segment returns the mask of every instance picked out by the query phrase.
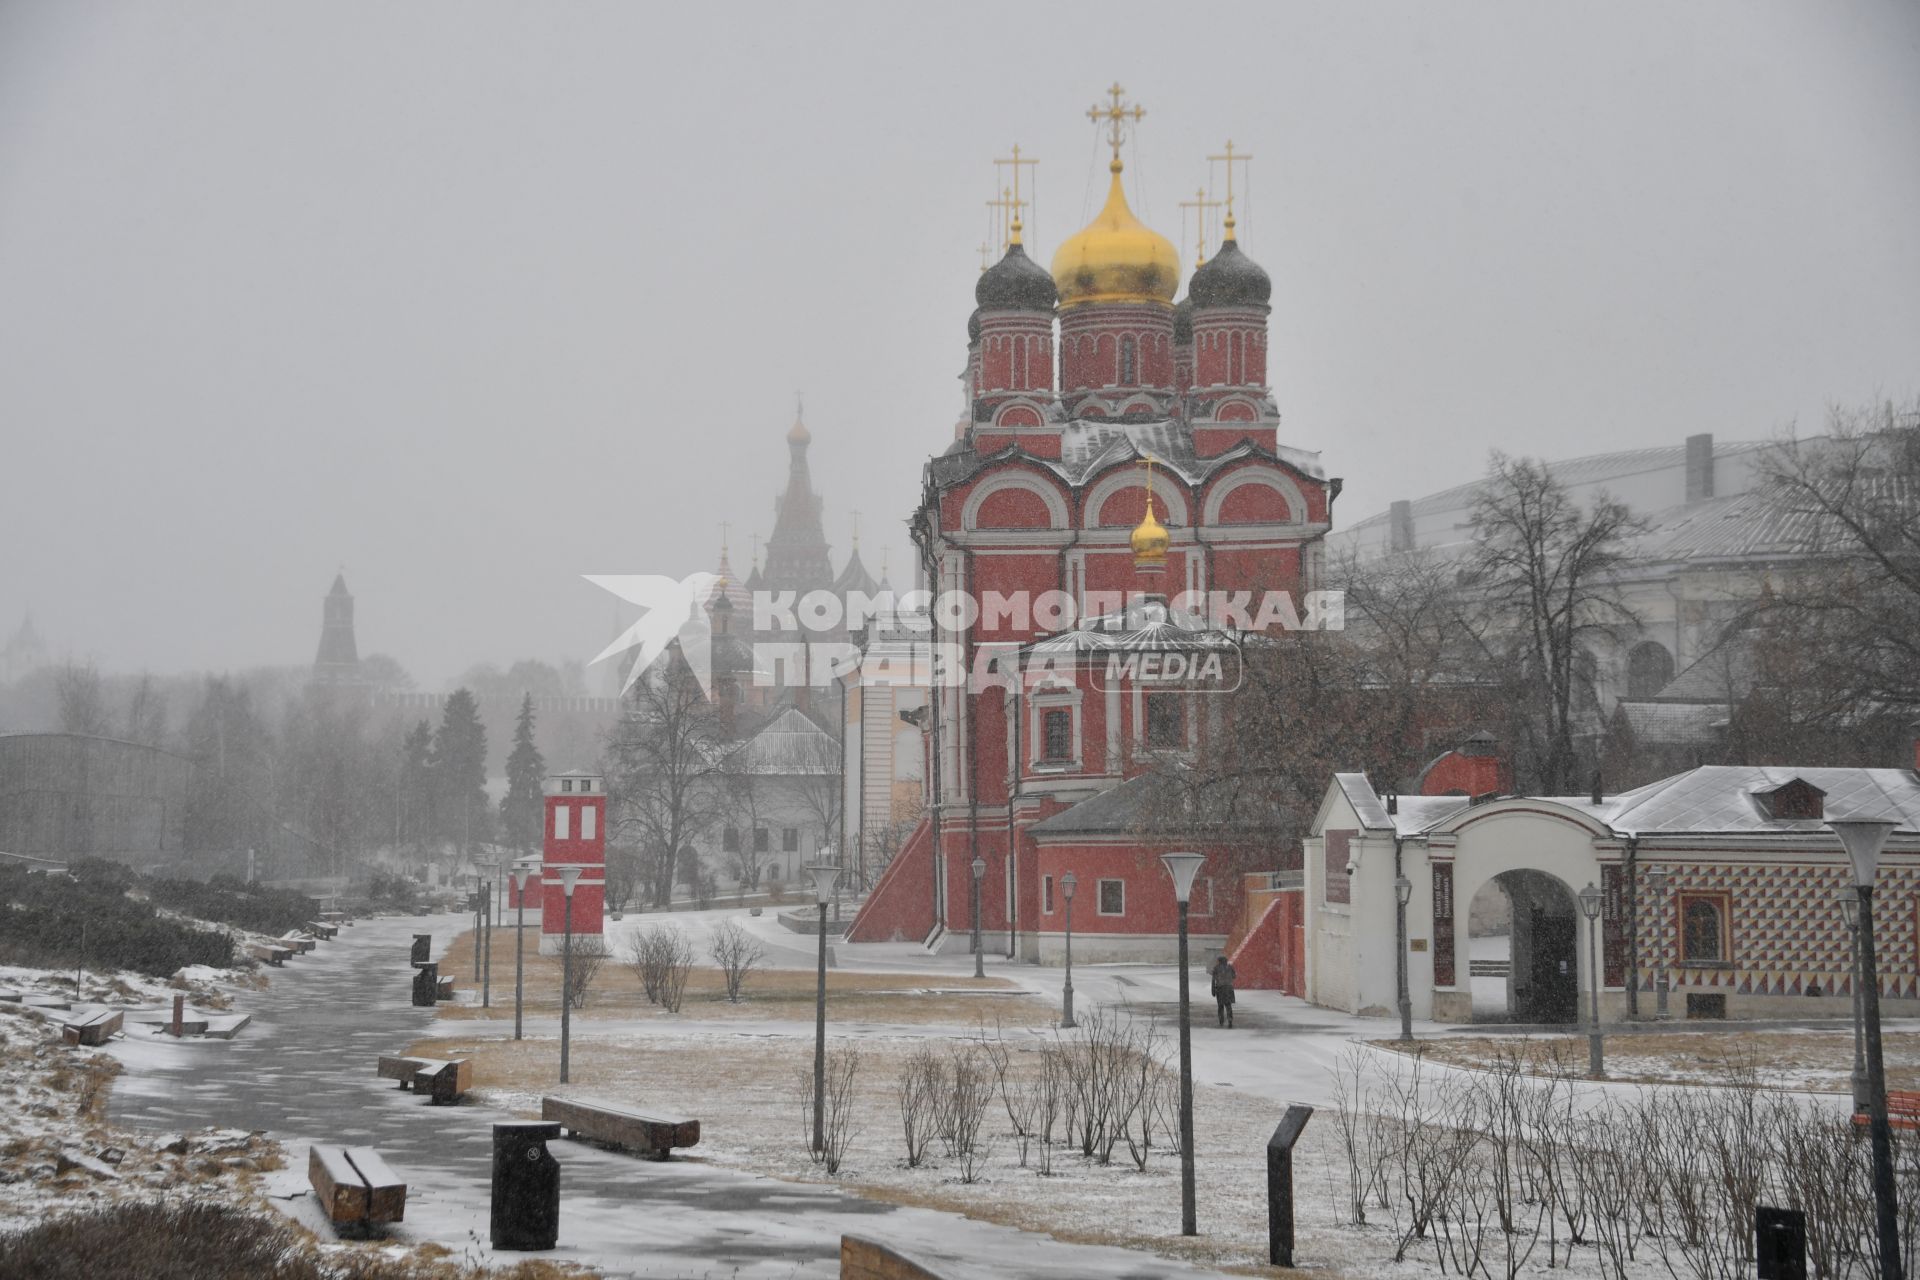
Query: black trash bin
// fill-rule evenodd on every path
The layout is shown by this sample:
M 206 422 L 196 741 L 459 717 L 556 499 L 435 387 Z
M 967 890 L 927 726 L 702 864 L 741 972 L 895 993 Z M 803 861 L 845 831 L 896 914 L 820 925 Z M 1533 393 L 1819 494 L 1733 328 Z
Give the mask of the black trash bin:
M 1805 1213 L 1800 1210 L 1756 1206 L 1756 1255 L 1758 1280 L 1807 1280 L 1807 1230 Z
M 432 1007 L 436 1004 L 438 991 L 437 963 L 429 961 L 416 968 L 412 991 L 412 1004 L 416 1006 Z
M 431 933 L 418 933 L 413 935 L 413 939 L 410 951 L 410 961 L 413 965 L 417 966 L 429 963 L 432 938 Z
M 556 1246 L 560 1200 L 560 1166 L 545 1145 L 561 1136 L 561 1124 L 548 1122 L 512 1122 L 493 1125 L 492 1197 L 490 1227 L 492 1244 L 496 1249 L 547 1250 Z

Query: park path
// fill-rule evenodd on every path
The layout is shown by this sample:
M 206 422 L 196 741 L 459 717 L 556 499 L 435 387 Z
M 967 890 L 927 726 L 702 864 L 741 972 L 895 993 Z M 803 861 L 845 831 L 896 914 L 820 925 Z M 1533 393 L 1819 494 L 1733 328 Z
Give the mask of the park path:
M 289 1169 L 269 1178 L 269 1191 L 291 1214 L 326 1234 L 305 1188 L 306 1146 L 315 1140 L 374 1146 L 410 1184 L 403 1238 L 436 1242 L 471 1261 L 505 1263 L 527 1255 L 494 1253 L 488 1241 L 492 1123 L 513 1117 L 483 1105 L 432 1108 L 373 1075 L 375 1059 L 431 1032 L 433 1013 L 410 1006 L 407 942 L 414 931 L 433 931 L 436 952 L 466 925 L 462 916 L 366 920 L 274 973 L 271 988 L 238 997 L 254 1022 L 233 1042 L 123 1040 L 114 1049 L 129 1068 L 112 1090 L 111 1117 L 120 1125 L 162 1133 L 212 1125 L 265 1131 L 288 1145 Z M 786 1182 L 680 1159 L 658 1164 L 562 1140 L 551 1147 L 562 1166 L 561 1248 L 545 1256 L 581 1262 L 611 1277 L 836 1277 L 840 1235 L 852 1232 L 895 1244 L 954 1277 L 1119 1280 L 1216 1275 L 1175 1261 L 1113 1248 L 1074 1245 L 937 1211 L 868 1201 L 823 1185 Z M 725 1117 L 707 1116 L 706 1126 L 724 1125 Z

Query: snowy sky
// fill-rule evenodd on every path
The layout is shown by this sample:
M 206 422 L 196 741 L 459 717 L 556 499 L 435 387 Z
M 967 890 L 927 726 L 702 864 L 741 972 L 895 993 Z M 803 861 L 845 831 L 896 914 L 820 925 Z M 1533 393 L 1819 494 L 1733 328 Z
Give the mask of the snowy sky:
M 1028 239 L 1041 262 L 1095 210 L 1105 170 L 1085 110 L 1116 77 L 1149 111 L 1129 160 L 1136 211 L 1192 254 L 1179 214 L 1226 138 L 1255 156 L 1240 238 L 1276 279 L 1272 373 L 1286 442 L 1317 450 L 1347 484 L 1337 521 L 1477 475 L 1490 447 L 1553 456 L 1817 425 L 1824 405 L 1920 391 L 1920 6 L 1906 0 L 1847 3 L 1060 5 L 705 6 L 459 3 L 0 3 L 0 634 L 29 609 L 59 650 L 156 671 L 310 661 L 327 584 L 342 565 L 358 598 L 361 650 L 392 652 L 430 688 L 477 660 L 589 658 L 609 636 L 614 603 L 580 573 L 686 572 L 711 565 L 724 519 L 742 564 L 749 532 L 768 530 L 796 391 L 803 391 L 837 559 L 858 507 L 870 566 L 889 545 L 898 578 L 922 462 L 950 440 L 994 159 L 1016 142 L 1042 161 Z

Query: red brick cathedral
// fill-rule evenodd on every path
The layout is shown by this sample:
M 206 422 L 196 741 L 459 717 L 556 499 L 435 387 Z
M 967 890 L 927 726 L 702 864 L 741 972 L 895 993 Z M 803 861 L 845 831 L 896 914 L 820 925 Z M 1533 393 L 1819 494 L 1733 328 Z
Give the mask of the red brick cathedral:
M 1317 585 L 1337 482 L 1324 476 L 1316 455 L 1283 445 L 1267 366 L 1271 279 L 1239 246 L 1229 197 L 1220 251 L 1195 269 L 1179 302 L 1180 264 L 1172 243 L 1136 219 L 1126 199 L 1120 155 L 1122 110 L 1117 93 L 1111 112 L 1111 186 L 1097 218 L 1058 247 L 1049 272 L 1027 255 L 1016 216 L 1006 256 L 979 276 L 967 334 L 971 411 L 952 446 L 929 463 L 912 525 L 926 589 L 982 599 L 1064 593 L 1076 607 L 1066 624 L 1045 609 L 981 618 L 937 638 L 961 646 L 971 669 L 984 645 L 1087 655 L 1126 644 L 1151 648 L 1169 624 L 1166 600 L 1190 593 L 1286 591 L 1297 602 Z M 976 858 L 986 864 L 980 883 L 982 933 L 989 952 L 1055 963 L 1065 925 L 1064 875 L 1073 872 L 1075 956 L 1091 960 L 1169 956 L 1176 910 L 1159 852 L 1195 844 L 1142 834 L 1155 778 L 1204 750 L 1207 734 L 1227 731 L 1226 695 L 1114 686 L 1082 663 L 1079 675 L 1027 687 L 941 688 L 921 723 L 929 761 L 928 817 L 888 870 L 848 935 L 851 940 L 924 939 L 944 949 L 968 946 Z M 1211 849 L 1192 900 L 1195 943 L 1220 945 L 1240 919 L 1242 870 L 1278 865 L 1255 831 Z

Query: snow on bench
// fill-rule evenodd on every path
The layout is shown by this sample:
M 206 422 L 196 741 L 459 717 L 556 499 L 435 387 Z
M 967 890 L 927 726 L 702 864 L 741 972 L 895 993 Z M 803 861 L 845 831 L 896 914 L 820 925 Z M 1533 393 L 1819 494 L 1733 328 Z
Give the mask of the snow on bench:
M 314 938 L 298 932 L 290 932 L 278 940 L 281 945 L 302 954 L 315 950 L 317 944 Z
M 98 1046 L 103 1044 L 112 1036 L 121 1032 L 123 1024 L 123 1013 L 108 1009 L 101 1009 L 76 1016 L 63 1025 L 63 1039 L 66 1044 L 77 1046 Z
M 630 1149 L 648 1158 L 663 1161 L 669 1158 L 672 1148 L 695 1146 L 700 1140 L 700 1120 L 685 1117 L 646 1113 L 596 1100 L 551 1096 L 542 1098 L 541 1120 L 560 1123 L 572 1136 Z
M 309 922 L 304 926 L 306 931 L 321 940 L 331 940 L 338 934 L 338 926 L 328 923 L 315 921 Z
M 407 1188 L 373 1148 L 315 1144 L 310 1148 L 309 1181 L 324 1212 L 335 1228 L 372 1226 L 403 1221 Z
M 247 944 L 247 953 L 253 958 L 277 967 L 283 965 L 285 961 L 294 955 L 295 951 L 289 947 L 255 943 Z
M 398 1080 L 401 1090 L 411 1088 L 414 1093 L 428 1096 L 434 1104 L 455 1104 L 471 1088 L 472 1066 L 470 1059 L 440 1060 L 400 1055 L 379 1057 L 376 1073 L 378 1077 Z

